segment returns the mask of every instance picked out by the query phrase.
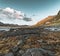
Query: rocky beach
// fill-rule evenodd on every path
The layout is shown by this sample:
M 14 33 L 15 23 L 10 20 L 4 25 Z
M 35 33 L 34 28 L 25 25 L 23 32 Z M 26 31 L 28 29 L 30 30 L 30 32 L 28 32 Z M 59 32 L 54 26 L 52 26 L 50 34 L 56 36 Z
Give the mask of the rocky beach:
M 49 27 L 45 27 L 41 26 L 43 27 L 32 27 L 22 28 L 10 29 L 9 31 L 5 31 L 4 29 L 4 31 L 0 31 L 0 56 L 60 56 L 60 31 L 52 31 L 44 28 L 48 28 Z

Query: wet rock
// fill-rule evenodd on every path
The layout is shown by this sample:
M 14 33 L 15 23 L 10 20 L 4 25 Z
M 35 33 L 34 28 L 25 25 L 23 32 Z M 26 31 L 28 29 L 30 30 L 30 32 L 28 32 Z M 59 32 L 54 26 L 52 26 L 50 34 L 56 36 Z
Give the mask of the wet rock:
M 20 50 L 19 53 L 19 54 L 23 55 L 21 54 L 24 54 L 24 51 L 22 50 Z
M 4 56 L 5 55 L 0 53 L 0 56 Z
M 38 50 L 40 49 L 35 48 L 30 50 L 32 56 L 43 56 L 43 54 Z
M 21 56 L 43 56 L 39 50 L 34 48 L 32 49 L 28 49 L 24 55 Z
M 53 52 L 45 50 L 41 48 L 31 48 L 33 49 L 28 49 L 25 54 L 21 55 L 24 56 L 55 56 L 53 53 Z
M 56 56 L 53 54 L 55 53 L 50 51 L 40 48 L 39 49 L 42 53 L 43 55 L 48 56 Z
M 8 53 L 3 56 L 13 56 L 15 55 L 11 52 L 12 53 Z
M 18 51 L 21 49 L 17 47 L 13 47 L 12 49 L 11 47 L 11 51 L 14 53 L 18 52 Z
M 26 53 L 21 56 L 32 56 L 30 52 L 26 52 Z
M 10 29 L 9 31 L 11 32 L 15 30 L 16 29 Z

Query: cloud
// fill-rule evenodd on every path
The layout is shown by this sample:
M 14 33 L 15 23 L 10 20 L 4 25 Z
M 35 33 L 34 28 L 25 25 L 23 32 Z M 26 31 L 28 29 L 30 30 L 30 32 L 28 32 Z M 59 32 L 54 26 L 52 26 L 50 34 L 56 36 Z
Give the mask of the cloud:
M 4 9 L 1 9 L 0 7 L 0 22 L 12 24 L 20 24 L 21 21 L 25 22 L 23 21 L 29 22 L 27 21 L 32 21 L 32 19 L 26 16 L 25 13 L 21 12 L 23 11 L 18 11 L 8 7 Z
M 11 13 L 14 13 L 14 9 L 9 8 L 8 6 L 7 8 L 3 9 L 3 11 Z

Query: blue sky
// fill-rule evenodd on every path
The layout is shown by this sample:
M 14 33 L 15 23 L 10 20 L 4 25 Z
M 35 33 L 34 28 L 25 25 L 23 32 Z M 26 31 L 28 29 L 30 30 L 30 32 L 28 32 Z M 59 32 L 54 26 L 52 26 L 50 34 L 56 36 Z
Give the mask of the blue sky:
M 60 9 L 60 0 L 0 0 L 0 8 L 4 8 L 9 7 L 14 9 L 17 10 L 23 11 L 28 17 L 32 17 L 34 21 L 30 23 L 32 23 L 32 24 L 37 22 L 42 19 L 48 16 L 49 15 L 53 15 L 57 14 Z

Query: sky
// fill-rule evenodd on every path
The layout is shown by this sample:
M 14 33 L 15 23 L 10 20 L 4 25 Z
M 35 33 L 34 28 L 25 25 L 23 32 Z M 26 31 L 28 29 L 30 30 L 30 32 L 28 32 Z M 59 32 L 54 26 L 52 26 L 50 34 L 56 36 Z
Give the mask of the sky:
M 20 20 L 19 22 L 19 19 L 17 23 L 17 20 L 12 22 L 13 23 L 24 25 L 24 24 L 31 25 L 36 23 L 41 20 L 50 15 L 54 15 L 57 14 L 60 9 L 60 0 L 0 0 L 0 8 L 4 9 L 8 8 L 8 10 L 11 9 L 23 12 L 28 18 L 29 16 L 29 19 L 32 18 L 32 21 L 28 21 Z M 9 22 L 8 20 L 7 24 Z M 14 13 L 13 15 L 15 15 Z M 5 15 L 5 14 L 4 13 L 4 15 Z M 7 20 L 7 19 L 6 18 L 6 20 Z M 4 22 L 4 21 L 3 20 L 3 22 Z

